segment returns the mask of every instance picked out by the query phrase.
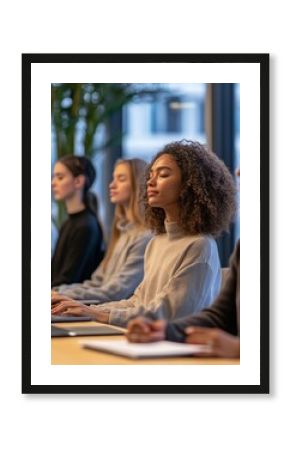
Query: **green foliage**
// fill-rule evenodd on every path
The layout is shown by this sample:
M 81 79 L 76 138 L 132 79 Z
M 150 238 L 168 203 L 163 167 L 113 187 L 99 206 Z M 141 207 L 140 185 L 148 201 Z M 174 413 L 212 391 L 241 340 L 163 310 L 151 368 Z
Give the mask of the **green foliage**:
M 112 84 L 88 83 L 66 83 L 64 84 L 52 84 L 51 89 L 51 105 L 52 125 L 55 133 L 57 152 L 57 158 L 61 157 L 67 154 L 71 154 L 75 153 L 76 147 L 76 130 L 77 126 L 82 125 L 83 129 L 82 137 L 85 154 L 89 157 L 94 156 L 98 150 L 103 150 L 109 147 L 113 141 L 120 141 L 123 133 L 119 133 L 119 137 L 106 135 L 106 140 L 97 148 L 94 138 L 99 127 L 102 125 L 107 129 L 107 125 L 114 114 L 121 111 L 124 105 L 128 104 L 136 96 L 153 95 L 161 91 L 157 84 L 155 88 L 138 88 L 136 84 L 120 84 L 116 83 Z
M 158 84 L 148 86 L 139 84 L 101 83 L 55 83 L 51 85 L 51 111 L 52 127 L 56 141 L 56 159 L 68 154 L 74 154 L 76 150 L 77 127 L 81 127 L 81 132 L 77 134 L 79 139 L 81 137 L 85 155 L 91 158 L 99 151 L 104 151 L 114 148 L 120 144 L 123 134 L 121 129 L 116 132 L 112 135 L 112 129 L 110 123 L 116 113 L 121 113 L 123 107 L 137 97 L 147 97 L 149 99 L 163 91 Z M 102 125 L 104 132 L 104 138 L 96 144 L 95 135 Z M 65 212 L 63 208 L 58 208 L 58 225 L 63 221 Z

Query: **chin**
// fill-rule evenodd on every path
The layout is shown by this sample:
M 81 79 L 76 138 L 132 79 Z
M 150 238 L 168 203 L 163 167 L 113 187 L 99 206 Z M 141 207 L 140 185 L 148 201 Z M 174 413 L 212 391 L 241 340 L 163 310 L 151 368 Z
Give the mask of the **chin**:
M 153 207 L 157 207 L 155 208 L 160 207 L 160 208 L 162 207 L 159 202 L 152 200 L 154 199 L 149 199 L 148 202 L 149 206 Z

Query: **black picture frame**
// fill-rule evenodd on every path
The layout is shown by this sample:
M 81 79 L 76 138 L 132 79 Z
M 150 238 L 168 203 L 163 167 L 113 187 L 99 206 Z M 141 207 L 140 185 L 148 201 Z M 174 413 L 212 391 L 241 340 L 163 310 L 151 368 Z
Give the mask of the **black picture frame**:
M 269 393 L 269 64 L 270 58 L 269 54 L 230 53 L 226 54 L 102 54 L 35 54 L 22 54 L 22 393 L 70 393 L 121 394 L 198 394 L 228 393 L 247 394 Z M 31 70 L 32 64 L 61 63 L 117 63 L 121 64 L 134 63 L 146 64 L 151 63 L 214 63 L 232 63 L 259 64 L 260 74 L 260 142 L 260 166 L 260 383 L 252 385 L 143 385 L 41 385 L 32 384 L 31 377 L 31 240 L 31 94 Z

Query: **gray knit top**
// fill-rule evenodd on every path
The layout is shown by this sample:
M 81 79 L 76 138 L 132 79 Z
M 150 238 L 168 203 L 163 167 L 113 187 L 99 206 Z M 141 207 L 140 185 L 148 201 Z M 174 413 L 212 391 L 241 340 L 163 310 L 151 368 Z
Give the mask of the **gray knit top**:
M 126 326 L 128 321 L 137 315 L 149 313 L 155 317 L 171 320 L 191 314 L 202 309 L 211 304 L 219 291 L 221 279 L 219 256 L 215 240 L 210 235 L 186 235 L 176 223 L 165 223 L 166 233 L 159 234 L 150 241 L 146 249 L 144 265 L 144 279 L 130 298 L 122 301 L 106 303 L 105 305 L 95 306 L 109 311 L 109 323 L 121 326 Z
M 143 279 L 144 269 L 144 255 L 147 244 L 152 237 L 151 233 L 130 223 L 120 222 L 118 225 L 121 233 L 105 270 L 102 264 L 98 267 L 92 275 L 90 280 L 87 280 L 82 283 L 67 285 L 61 285 L 55 290 L 69 297 L 80 300 L 90 304 L 102 302 L 119 300 L 129 298 Z

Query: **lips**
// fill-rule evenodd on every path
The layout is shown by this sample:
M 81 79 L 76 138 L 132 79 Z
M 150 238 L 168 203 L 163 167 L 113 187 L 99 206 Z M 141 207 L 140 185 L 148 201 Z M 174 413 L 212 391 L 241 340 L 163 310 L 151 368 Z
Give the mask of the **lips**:
M 149 197 L 153 197 L 157 195 L 158 195 L 158 191 L 152 190 L 148 190 L 147 193 L 148 199 Z

